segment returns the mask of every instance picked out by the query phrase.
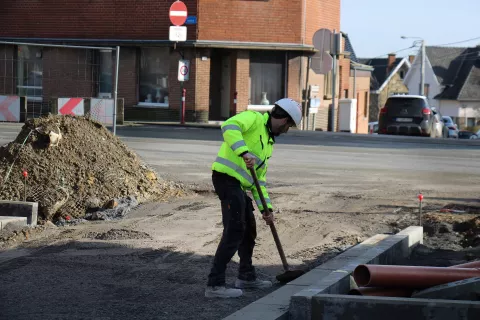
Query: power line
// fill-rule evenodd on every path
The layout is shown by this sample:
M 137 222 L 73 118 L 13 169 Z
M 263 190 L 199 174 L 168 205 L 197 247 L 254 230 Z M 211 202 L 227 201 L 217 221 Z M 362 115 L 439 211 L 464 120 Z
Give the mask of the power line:
M 427 45 L 431 47 L 440 46 L 446 46 L 456 44 L 458 44 L 480 39 L 480 37 L 477 37 L 473 38 L 456 42 L 449 43 L 443 44 Z M 402 52 L 412 48 L 418 47 L 417 45 L 413 44 L 412 46 L 398 50 L 393 52 L 389 52 L 385 54 L 380 55 L 372 58 L 362 58 L 365 59 L 374 59 L 389 55 L 389 54 Z
M 372 58 L 357 58 L 360 59 L 366 59 L 371 60 L 383 57 L 384 56 L 386 56 L 390 54 L 394 54 L 405 51 L 412 48 L 416 47 L 416 45 L 412 45 L 412 46 L 398 50 L 393 52 L 389 52 L 385 54 L 380 55 Z
M 475 40 L 476 40 L 480 39 L 480 37 L 475 37 L 477 38 L 473 38 L 469 39 L 456 42 L 444 44 L 434 45 L 437 46 L 444 46 L 456 44 L 468 42 Z

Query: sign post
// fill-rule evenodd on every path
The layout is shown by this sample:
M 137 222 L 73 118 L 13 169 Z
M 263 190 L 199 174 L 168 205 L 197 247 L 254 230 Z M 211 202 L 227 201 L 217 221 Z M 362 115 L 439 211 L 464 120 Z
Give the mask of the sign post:
M 177 0 L 170 5 L 169 16 L 170 20 L 173 25 L 174 26 L 170 26 L 169 35 L 169 40 L 175 42 L 175 48 L 177 42 L 186 41 L 187 39 L 187 27 L 183 26 L 187 20 L 188 15 L 188 11 L 186 5 L 181 1 Z M 186 108 L 185 104 L 186 96 L 186 89 L 184 89 L 184 81 L 188 81 L 189 77 L 190 69 L 190 64 L 189 60 L 185 60 L 183 53 L 179 52 L 182 58 L 179 62 L 178 73 L 178 81 L 180 81 L 181 97 L 180 120 L 181 124 L 185 124 L 185 114 Z

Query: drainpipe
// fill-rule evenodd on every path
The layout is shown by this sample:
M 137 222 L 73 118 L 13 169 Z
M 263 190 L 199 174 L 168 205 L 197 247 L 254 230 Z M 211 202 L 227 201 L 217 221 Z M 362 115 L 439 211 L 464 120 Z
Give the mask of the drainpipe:
M 359 265 L 354 271 L 354 277 L 355 281 L 359 286 L 399 288 L 412 289 L 422 289 L 457 281 L 480 276 L 480 269 L 432 267 L 402 266 L 380 265 Z
M 356 67 L 354 67 L 354 80 L 353 84 L 354 88 L 353 87 L 354 91 L 353 94 L 353 98 L 356 99 L 357 95 L 356 78 L 357 74 L 356 70 L 357 71 Z M 358 100 L 357 103 L 358 105 Z

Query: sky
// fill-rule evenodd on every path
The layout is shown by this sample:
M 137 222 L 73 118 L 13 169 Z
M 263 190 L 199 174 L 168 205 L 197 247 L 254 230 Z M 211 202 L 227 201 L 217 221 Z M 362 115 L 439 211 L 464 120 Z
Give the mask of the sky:
M 357 57 L 362 58 L 371 58 L 381 56 L 409 47 L 417 39 L 401 39 L 401 35 L 424 38 L 426 45 L 441 45 L 475 38 L 479 39 L 452 45 L 460 47 L 475 46 L 480 44 L 480 0 L 404 0 L 396 1 L 374 0 L 341 0 L 341 30 L 349 35 Z M 405 56 L 409 54 L 416 53 L 419 49 L 410 49 L 396 53 L 399 56 Z

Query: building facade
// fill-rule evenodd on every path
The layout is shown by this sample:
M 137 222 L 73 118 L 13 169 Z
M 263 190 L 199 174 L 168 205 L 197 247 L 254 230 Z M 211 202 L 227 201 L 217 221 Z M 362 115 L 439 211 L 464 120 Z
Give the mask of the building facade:
M 269 1 L 249 0 L 240 1 L 184 0 L 188 10 L 188 15 L 196 18 L 196 22 L 187 25 L 187 41 L 176 43 L 169 41 L 169 9 L 174 0 L 115 1 L 111 0 L 87 0 L 67 1 L 60 5 L 57 1 L 3 0 L 4 10 L 0 11 L 0 61 L 0 95 L 26 95 L 34 114 L 43 114 L 51 110 L 51 100 L 60 97 L 112 97 L 115 78 L 115 51 L 98 49 L 42 46 L 29 46 L 28 43 L 104 47 L 120 47 L 118 86 L 118 98 L 123 99 L 125 120 L 177 122 L 180 118 L 182 91 L 186 89 L 186 121 L 191 122 L 221 121 L 246 109 L 268 110 L 276 100 L 287 96 L 302 102 L 304 89 L 312 84 L 321 87 L 321 105 L 315 119 L 315 129 L 328 130 L 328 112 L 331 101 L 331 75 L 317 75 L 307 68 L 308 57 L 316 52 L 312 44 L 313 33 L 322 28 L 340 31 L 340 0 L 274 0 Z M 337 98 L 356 98 L 350 89 L 350 56 L 340 55 Z M 177 79 L 179 59 L 189 60 L 189 80 L 182 83 Z

